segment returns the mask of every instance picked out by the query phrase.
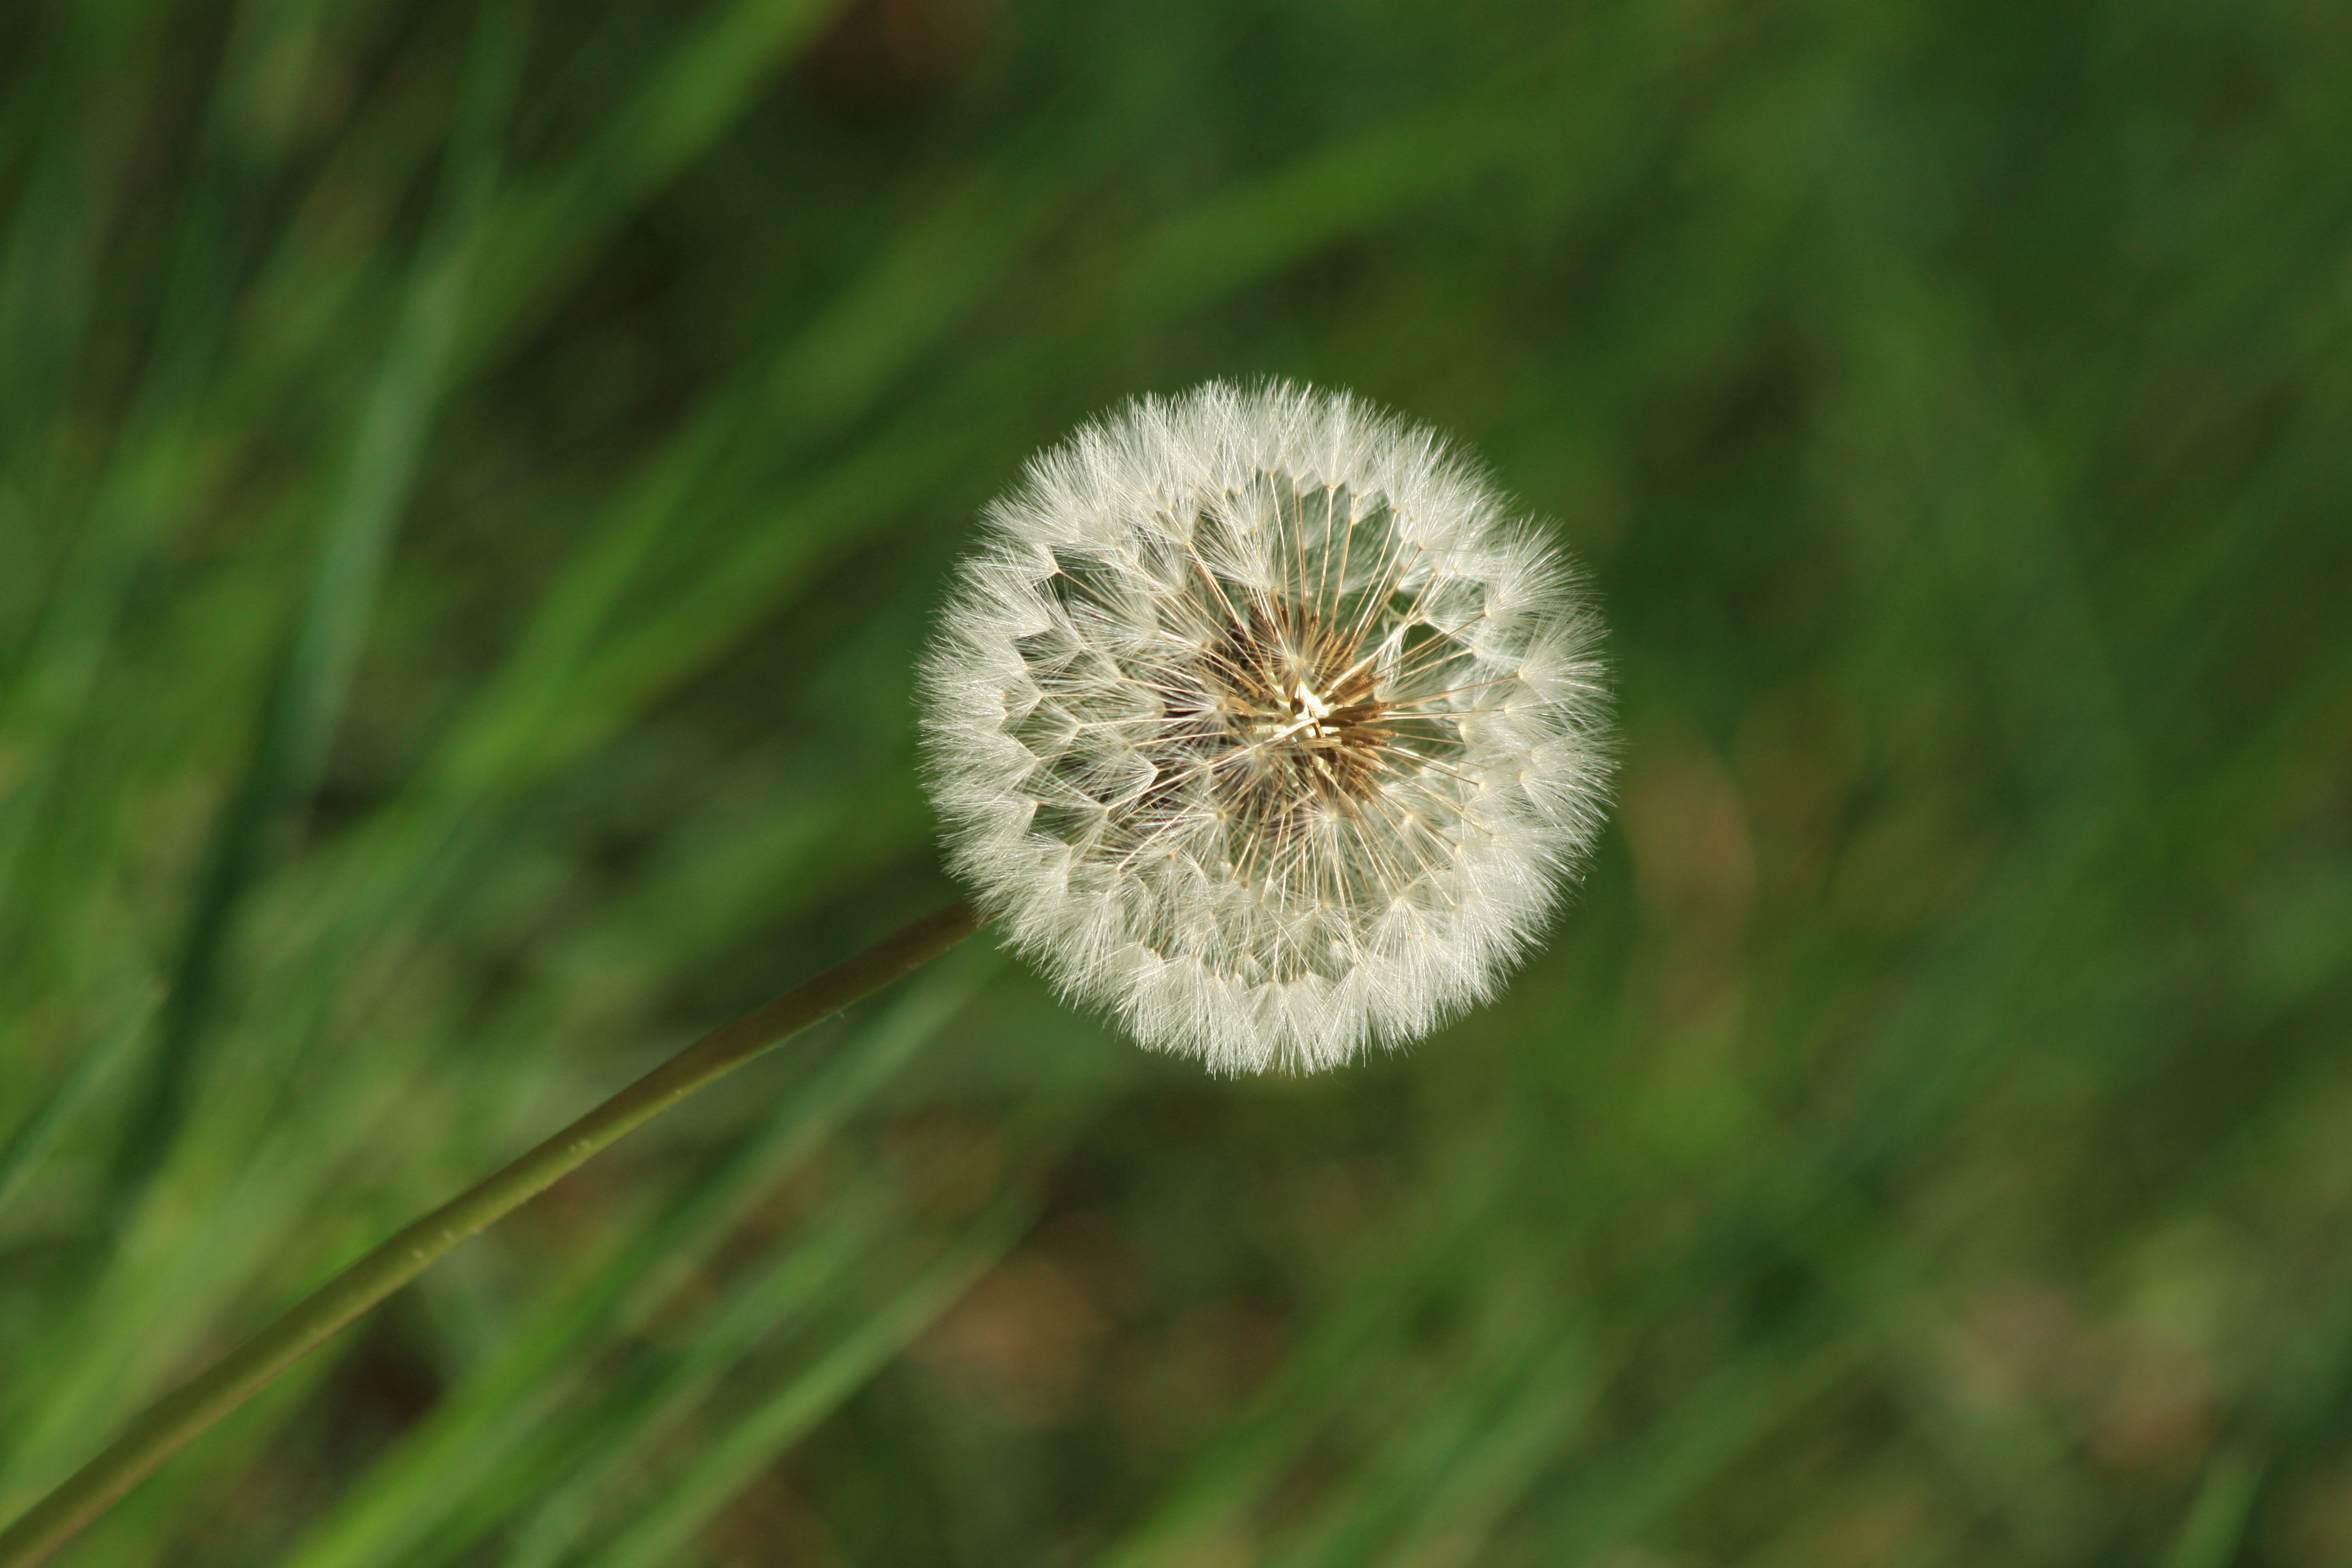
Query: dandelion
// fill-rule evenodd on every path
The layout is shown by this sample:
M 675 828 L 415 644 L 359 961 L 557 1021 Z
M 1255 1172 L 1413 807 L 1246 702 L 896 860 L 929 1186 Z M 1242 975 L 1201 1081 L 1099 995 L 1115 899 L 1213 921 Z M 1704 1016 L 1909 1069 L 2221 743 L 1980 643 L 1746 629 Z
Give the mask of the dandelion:
M 1533 942 L 1597 827 L 1608 771 L 1593 621 L 1573 596 L 1564 564 L 1434 433 L 1381 415 L 1350 397 L 1279 384 L 1246 391 L 1214 383 L 1171 400 L 1143 399 L 1034 459 L 1022 484 L 990 508 L 991 540 L 965 566 L 924 669 L 928 758 L 953 859 L 977 894 L 912 923 L 694 1044 L 363 1255 L 130 1425 L 0 1533 L 0 1563 L 30 1568 L 181 1447 L 442 1256 L 662 1110 L 966 939 L 990 916 L 1073 997 L 1111 1009 L 1146 1047 L 1196 1055 L 1216 1070 L 1318 1069 L 1414 1037 L 1484 996 Z
M 987 510 L 988 541 L 963 565 L 924 669 L 925 745 L 951 862 L 1011 942 L 1074 1000 L 1111 1011 L 1144 1047 L 1197 1056 L 1216 1071 L 1318 1069 L 1416 1037 L 1488 994 L 1535 941 L 1598 826 L 1609 770 L 1594 624 L 1555 550 L 1507 517 L 1502 499 L 1433 432 L 1381 415 L 1349 395 L 1277 384 L 1251 391 L 1213 383 L 1171 399 L 1143 398 L 1033 459 L 1021 484 Z

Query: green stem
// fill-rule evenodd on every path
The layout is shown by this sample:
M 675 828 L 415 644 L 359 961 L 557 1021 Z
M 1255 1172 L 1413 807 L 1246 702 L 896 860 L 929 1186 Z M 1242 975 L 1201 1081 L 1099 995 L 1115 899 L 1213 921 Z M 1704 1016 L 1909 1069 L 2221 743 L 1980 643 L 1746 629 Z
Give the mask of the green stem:
M 463 1240 L 495 1222 L 649 1119 L 767 1050 L 933 959 L 977 931 L 982 919 L 960 900 L 701 1039 L 480 1183 L 388 1238 L 188 1384 L 149 1408 L 121 1436 L 0 1534 L 0 1568 L 27 1568 L 42 1560 L 187 1442 L 250 1397 L 312 1349 L 406 1283 Z

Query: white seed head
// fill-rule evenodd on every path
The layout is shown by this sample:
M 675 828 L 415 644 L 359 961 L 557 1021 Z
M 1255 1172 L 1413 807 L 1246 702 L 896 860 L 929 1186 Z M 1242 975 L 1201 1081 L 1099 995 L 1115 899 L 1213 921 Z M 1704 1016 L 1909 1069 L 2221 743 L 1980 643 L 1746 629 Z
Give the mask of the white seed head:
M 1073 1000 L 1110 1009 L 1145 1047 L 1194 1055 L 1218 1071 L 1319 1069 L 1416 1037 L 1486 996 L 1533 942 L 1600 824 L 1609 771 L 1596 627 L 1552 547 L 1506 517 L 1504 501 L 1432 431 L 1388 417 L 1348 395 L 1279 384 L 1251 390 L 1213 383 L 1170 399 L 1142 398 L 1033 458 L 1021 483 L 987 509 L 988 539 L 964 563 L 923 671 L 927 763 L 952 865 L 1009 939 Z

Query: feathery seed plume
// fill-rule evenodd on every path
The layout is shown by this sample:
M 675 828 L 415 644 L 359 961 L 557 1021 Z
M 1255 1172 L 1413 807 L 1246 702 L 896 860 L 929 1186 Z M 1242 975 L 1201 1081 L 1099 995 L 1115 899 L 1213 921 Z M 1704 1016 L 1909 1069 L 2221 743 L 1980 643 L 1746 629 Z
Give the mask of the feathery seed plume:
M 925 748 L 951 863 L 1011 940 L 1073 1000 L 1110 1009 L 1146 1047 L 1192 1054 L 1217 1071 L 1319 1069 L 1416 1037 L 1487 995 L 1534 942 L 1600 823 L 1610 769 L 1595 621 L 1574 595 L 1566 565 L 1433 431 L 1392 419 L 1349 395 L 1279 383 L 1249 390 L 1214 382 L 1171 399 L 1141 398 L 1032 459 L 1022 483 L 987 509 L 988 540 L 963 565 L 924 668 Z

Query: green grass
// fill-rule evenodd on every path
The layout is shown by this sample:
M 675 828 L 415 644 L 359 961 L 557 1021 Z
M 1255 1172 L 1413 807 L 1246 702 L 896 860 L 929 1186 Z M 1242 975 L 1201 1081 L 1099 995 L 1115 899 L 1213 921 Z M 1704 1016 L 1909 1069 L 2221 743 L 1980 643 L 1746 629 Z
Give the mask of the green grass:
M 0 16 L 0 1518 L 12 1517 L 160 1394 L 344 1262 L 695 1035 L 947 899 L 913 765 L 910 665 L 978 506 L 1077 417 L 1135 392 L 1269 373 L 1346 385 L 1461 434 L 1588 564 L 1607 618 L 1625 744 L 1621 810 L 1578 904 L 1502 999 L 1406 1055 L 1313 1080 L 1215 1081 L 1134 1048 L 977 952 L 852 1013 L 637 1135 L 444 1266 L 164 1468 L 58 1560 L 121 1565 L 1181 1564 L 2327 1567 L 2352 1550 L 2352 31 L 2298 0 L 2116 6 L 1615 0 L 1591 5 L 551 0 L 46 0 Z

